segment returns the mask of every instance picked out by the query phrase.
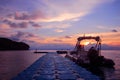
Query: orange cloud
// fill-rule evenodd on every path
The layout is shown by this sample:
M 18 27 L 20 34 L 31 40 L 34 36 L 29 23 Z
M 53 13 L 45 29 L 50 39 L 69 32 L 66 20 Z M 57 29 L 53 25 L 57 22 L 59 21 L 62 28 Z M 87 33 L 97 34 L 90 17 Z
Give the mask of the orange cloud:
M 107 32 L 105 33 L 98 33 L 84 34 L 87 36 L 100 36 L 101 40 L 102 40 L 102 44 L 113 45 L 120 45 L 120 35 L 119 37 L 120 33 L 120 32 L 115 32 L 117 33 L 111 32 Z M 78 36 L 79 37 L 82 37 L 84 35 L 82 34 L 75 34 L 74 36 L 73 34 L 71 38 L 60 37 L 60 38 L 55 37 L 58 39 L 62 40 L 63 41 L 58 43 L 63 43 L 75 45 L 77 41 Z M 92 40 L 91 39 L 92 42 L 90 43 L 94 43 L 96 41 Z
M 10 28 L 9 25 L 3 23 L 1 24 L 0 25 L 0 36 L 3 37 L 10 37 L 16 33 L 10 30 L 12 29 Z
M 0 25 L 0 29 L 10 29 L 9 25 L 3 23 L 1 24 Z
M 120 45 L 120 32 L 108 32 L 104 33 L 97 33 L 85 34 L 87 36 L 100 36 L 102 41 L 102 44 L 113 45 Z M 78 34 L 73 37 L 80 36 L 84 36 L 80 34 Z
M 70 38 L 67 38 L 64 36 L 59 37 L 61 36 L 58 37 L 46 37 L 48 36 L 44 37 L 46 36 L 41 36 L 41 38 L 37 37 L 34 36 L 34 37 L 27 38 L 28 40 L 33 41 L 39 44 L 69 44 L 75 46 L 76 42 L 77 42 L 77 38 L 80 37 L 84 36 L 82 35 L 84 34 L 73 34 L 75 35 L 71 35 Z M 116 46 L 120 46 L 120 35 L 119 37 L 120 33 L 120 32 L 115 32 L 117 33 L 111 32 L 108 32 L 104 33 L 95 33 L 85 34 L 85 36 L 100 36 L 101 40 L 102 40 L 102 44 L 112 45 Z M 97 42 L 93 40 L 89 40 L 91 41 L 91 45 L 92 44 Z
M 57 29 L 54 31 L 60 33 L 64 31 L 65 30 L 59 29 Z

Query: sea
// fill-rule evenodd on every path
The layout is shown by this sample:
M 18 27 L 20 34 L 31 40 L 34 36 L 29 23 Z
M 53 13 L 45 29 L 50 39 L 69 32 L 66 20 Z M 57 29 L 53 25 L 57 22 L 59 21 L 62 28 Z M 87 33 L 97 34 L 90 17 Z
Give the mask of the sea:
M 42 53 L 36 54 L 35 55 L 34 50 L 29 50 L 27 51 L 0 51 L 0 80 L 9 80 L 16 76 L 16 75 L 24 70 L 32 64 L 38 59 L 42 56 L 46 54 L 50 54 L 48 53 Z M 101 51 L 101 55 L 102 55 L 107 58 L 112 59 L 115 63 L 115 64 L 114 68 L 102 68 L 102 70 L 104 74 L 105 80 L 120 80 L 120 50 L 103 50 Z M 50 52 L 54 52 L 57 50 L 41 50 L 44 51 Z M 66 55 L 64 54 L 59 54 L 64 57 Z

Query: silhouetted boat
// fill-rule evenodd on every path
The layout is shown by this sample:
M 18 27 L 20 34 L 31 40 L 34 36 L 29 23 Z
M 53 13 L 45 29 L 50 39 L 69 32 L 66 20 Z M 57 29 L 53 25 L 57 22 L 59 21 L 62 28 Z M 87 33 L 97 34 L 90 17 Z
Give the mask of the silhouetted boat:
M 33 52 L 36 53 L 49 53 L 47 52 Z
M 108 67 L 112 67 L 116 64 L 113 62 L 113 60 L 105 58 L 103 57 L 105 56 L 101 56 L 100 51 L 101 53 L 101 40 L 99 36 L 95 37 L 87 36 L 88 37 L 82 36 L 84 37 L 80 37 L 76 40 L 78 40 L 74 50 L 69 52 L 70 53 L 67 53 L 65 57 L 69 58 L 70 59 L 78 64 L 82 66 L 88 66 L 86 67 L 93 66 L 103 66 Z M 96 45 L 93 47 L 92 47 L 87 51 L 85 51 L 84 46 L 85 45 L 81 45 L 80 42 L 81 41 L 85 39 L 93 39 L 97 41 Z
M 62 50 L 55 51 L 59 54 L 67 54 L 67 51 L 63 50 Z

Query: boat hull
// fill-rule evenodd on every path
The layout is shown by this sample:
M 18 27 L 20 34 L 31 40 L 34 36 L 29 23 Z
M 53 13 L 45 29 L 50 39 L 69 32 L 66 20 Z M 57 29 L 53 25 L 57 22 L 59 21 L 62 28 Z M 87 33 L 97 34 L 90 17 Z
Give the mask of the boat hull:
M 89 62 L 85 62 L 84 60 L 77 58 L 72 55 L 68 55 L 68 53 L 65 57 L 71 60 L 77 64 L 83 66 L 84 67 L 95 66 L 100 67 L 100 66 L 104 67 L 102 66 L 107 67 L 114 67 L 115 63 L 114 64 L 113 60 L 104 58 L 103 56 L 99 56 L 96 58 L 92 58 L 94 59 L 89 60 Z

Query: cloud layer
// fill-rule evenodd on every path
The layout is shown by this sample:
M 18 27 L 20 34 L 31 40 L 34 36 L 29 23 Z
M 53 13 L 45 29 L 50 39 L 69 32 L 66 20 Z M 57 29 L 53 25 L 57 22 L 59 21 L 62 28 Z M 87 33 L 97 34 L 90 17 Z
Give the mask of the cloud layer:
M 102 4 L 106 4 L 111 3 L 115 1 L 117 0 L 114 0 L 67 0 L 28 0 L 30 1 L 24 0 L 0 0 L 0 36 L 3 37 L 7 37 L 14 40 L 19 41 L 24 41 L 28 43 L 32 46 L 36 46 L 36 44 L 44 46 L 48 46 L 48 45 L 52 46 L 52 44 L 58 46 L 58 45 L 62 46 L 71 45 L 75 45 L 77 37 L 82 36 L 82 31 L 91 31 L 91 33 L 85 35 L 89 35 L 98 36 L 98 35 L 102 36 L 103 40 L 103 44 L 107 44 L 116 45 L 120 44 L 119 39 L 120 39 L 119 34 L 120 36 L 120 30 L 115 26 L 119 26 L 119 24 L 111 23 L 111 24 L 113 27 L 112 28 L 106 24 L 98 23 L 98 25 L 95 21 L 97 21 L 97 18 L 99 15 L 96 14 L 89 20 L 90 17 L 86 17 L 93 13 L 97 12 L 98 7 L 103 6 L 103 7 L 106 6 Z M 100 18 L 101 22 L 104 21 L 104 15 Z M 94 24 L 91 23 L 92 19 L 94 19 L 95 18 L 95 19 Z M 92 29 L 91 26 L 94 26 Z M 94 16 L 98 15 L 95 17 Z

